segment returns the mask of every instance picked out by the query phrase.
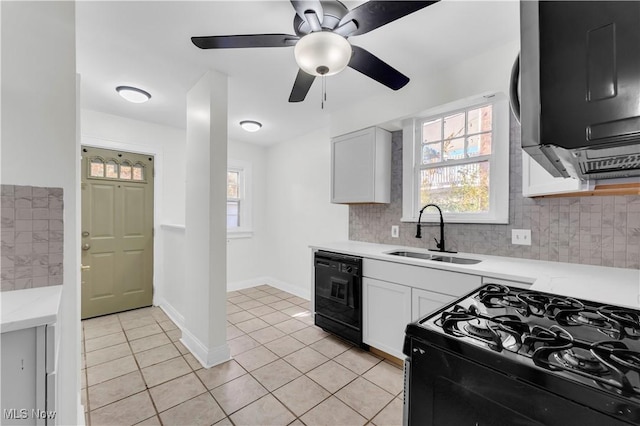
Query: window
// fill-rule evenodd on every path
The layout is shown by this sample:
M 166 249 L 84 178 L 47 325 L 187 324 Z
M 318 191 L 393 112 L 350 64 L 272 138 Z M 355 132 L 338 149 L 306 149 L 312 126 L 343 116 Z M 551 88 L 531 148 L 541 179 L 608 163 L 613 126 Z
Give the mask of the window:
M 120 163 L 113 159 L 106 161 L 99 157 L 89 158 L 89 177 L 94 178 L 99 178 L 123 180 L 130 180 L 144 182 L 145 180 L 145 165 L 139 162 L 132 165 L 129 161 L 125 160 Z
M 227 234 L 229 238 L 239 238 L 248 237 L 252 236 L 251 219 L 251 166 L 249 163 L 235 160 L 229 160 L 227 172 Z
M 234 170 L 227 171 L 227 228 L 236 228 L 240 227 L 240 171 Z
M 430 111 L 404 123 L 403 140 L 404 157 L 403 198 L 403 221 L 417 221 L 420 208 L 429 203 L 437 204 L 444 211 L 447 222 L 472 223 L 508 223 L 509 134 L 508 121 L 508 106 L 505 96 L 493 95 L 454 103 Z M 437 221 L 437 211 L 424 210 L 423 221 Z

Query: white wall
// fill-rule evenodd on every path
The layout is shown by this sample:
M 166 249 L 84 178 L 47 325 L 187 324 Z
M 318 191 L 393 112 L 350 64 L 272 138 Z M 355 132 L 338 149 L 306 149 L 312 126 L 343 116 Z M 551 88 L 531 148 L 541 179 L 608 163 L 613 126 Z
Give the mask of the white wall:
M 62 188 L 64 193 L 64 279 L 58 325 L 60 340 L 58 369 L 57 422 L 63 425 L 84 423 L 83 413 L 79 411 L 80 397 L 79 372 L 80 368 L 79 275 L 80 266 L 79 197 L 79 145 L 77 135 L 77 103 L 75 53 L 75 4 L 71 2 L 2 2 L 1 29 L 2 82 L 1 183 Z
M 323 129 L 289 141 L 282 142 L 269 148 L 267 152 L 267 198 L 266 219 L 268 224 L 269 240 L 268 246 L 264 253 L 268 260 L 267 270 L 276 283 L 284 289 L 305 297 L 310 297 L 312 270 L 310 244 L 348 239 L 348 206 L 330 204 L 330 142 L 328 129 Z
M 155 204 L 158 215 L 155 226 L 163 223 L 178 224 L 184 224 L 185 212 L 185 154 L 186 134 L 184 129 L 176 128 L 122 117 L 86 109 L 82 109 L 81 124 L 82 144 L 95 145 L 112 149 L 146 153 L 159 154 L 160 158 L 156 158 L 156 183 L 160 192 L 156 191 L 156 201 L 160 200 L 161 204 Z
M 268 248 L 268 244 L 270 240 L 266 219 L 267 187 L 267 148 L 258 145 L 234 141 L 229 141 L 228 150 L 228 159 L 250 163 L 252 170 L 251 192 L 252 196 L 252 223 L 253 235 L 249 238 L 227 238 L 227 282 L 230 289 L 263 284 L 266 272 L 266 261 L 265 252 Z
M 481 52 L 477 56 L 465 59 L 451 68 L 442 69 L 412 80 L 408 86 L 396 92 L 390 91 L 381 96 L 368 99 L 355 105 L 332 114 L 330 136 L 336 136 L 371 126 L 399 120 L 438 106 L 462 99 L 481 94 L 500 92 L 508 95 L 511 68 L 519 51 L 519 40 L 506 40 L 503 45 Z M 390 128 L 390 130 L 400 130 L 400 127 Z

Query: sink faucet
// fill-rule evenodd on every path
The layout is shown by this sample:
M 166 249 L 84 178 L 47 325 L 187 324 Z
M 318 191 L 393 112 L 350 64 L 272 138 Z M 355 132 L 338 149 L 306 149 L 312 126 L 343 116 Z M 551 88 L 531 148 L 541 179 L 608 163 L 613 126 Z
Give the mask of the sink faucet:
M 444 252 L 455 253 L 455 251 L 448 251 L 445 249 L 444 228 L 444 224 L 442 212 L 439 206 L 435 204 L 427 204 L 420 210 L 419 214 L 419 218 L 417 226 L 416 238 L 422 238 L 421 231 L 422 224 L 421 223 L 421 217 L 424 210 L 428 207 L 434 207 L 438 210 L 440 218 L 440 242 L 435 237 L 436 246 L 439 252 Z M 429 249 L 432 251 L 437 251 L 433 250 Z

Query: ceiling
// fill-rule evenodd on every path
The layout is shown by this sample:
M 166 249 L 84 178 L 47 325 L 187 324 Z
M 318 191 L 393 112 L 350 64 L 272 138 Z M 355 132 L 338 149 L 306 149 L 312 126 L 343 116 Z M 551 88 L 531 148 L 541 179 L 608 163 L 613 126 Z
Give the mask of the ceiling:
M 184 128 L 186 124 L 186 94 L 208 69 L 216 70 L 228 75 L 228 132 L 231 140 L 268 145 L 293 138 L 329 124 L 331 114 L 371 97 L 395 92 L 350 68 L 326 79 L 327 101 L 322 110 L 320 80 L 316 79 L 305 101 L 300 103 L 289 103 L 288 99 L 297 70 L 292 47 L 213 50 L 199 50 L 190 41 L 190 36 L 271 33 L 293 33 L 292 25 L 295 12 L 288 0 L 250 1 L 230 1 L 81 1 L 76 3 L 77 68 L 82 77 L 81 101 L 84 108 L 135 119 Z M 518 37 L 518 1 L 506 0 L 493 2 L 444 0 L 368 33 L 348 38 L 351 43 L 365 48 L 415 81 L 437 68 L 452 66 L 463 58 L 514 40 Z M 130 85 L 149 91 L 153 98 L 145 104 L 131 104 L 116 95 L 115 86 Z M 238 122 L 247 119 L 261 121 L 264 127 L 258 133 L 249 133 L 240 129 Z M 349 10 L 364 2 L 344 1 Z M 412 90 L 411 82 L 401 90 Z

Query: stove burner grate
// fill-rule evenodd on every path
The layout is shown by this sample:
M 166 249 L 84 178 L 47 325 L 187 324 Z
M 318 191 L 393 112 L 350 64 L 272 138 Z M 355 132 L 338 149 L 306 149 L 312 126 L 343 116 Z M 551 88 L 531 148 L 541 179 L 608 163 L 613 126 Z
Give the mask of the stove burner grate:
M 574 348 L 561 351 L 554 353 L 554 357 L 558 362 L 571 369 L 600 376 L 608 372 L 607 368 L 589 351 L 580 349 L 574 347 Z

